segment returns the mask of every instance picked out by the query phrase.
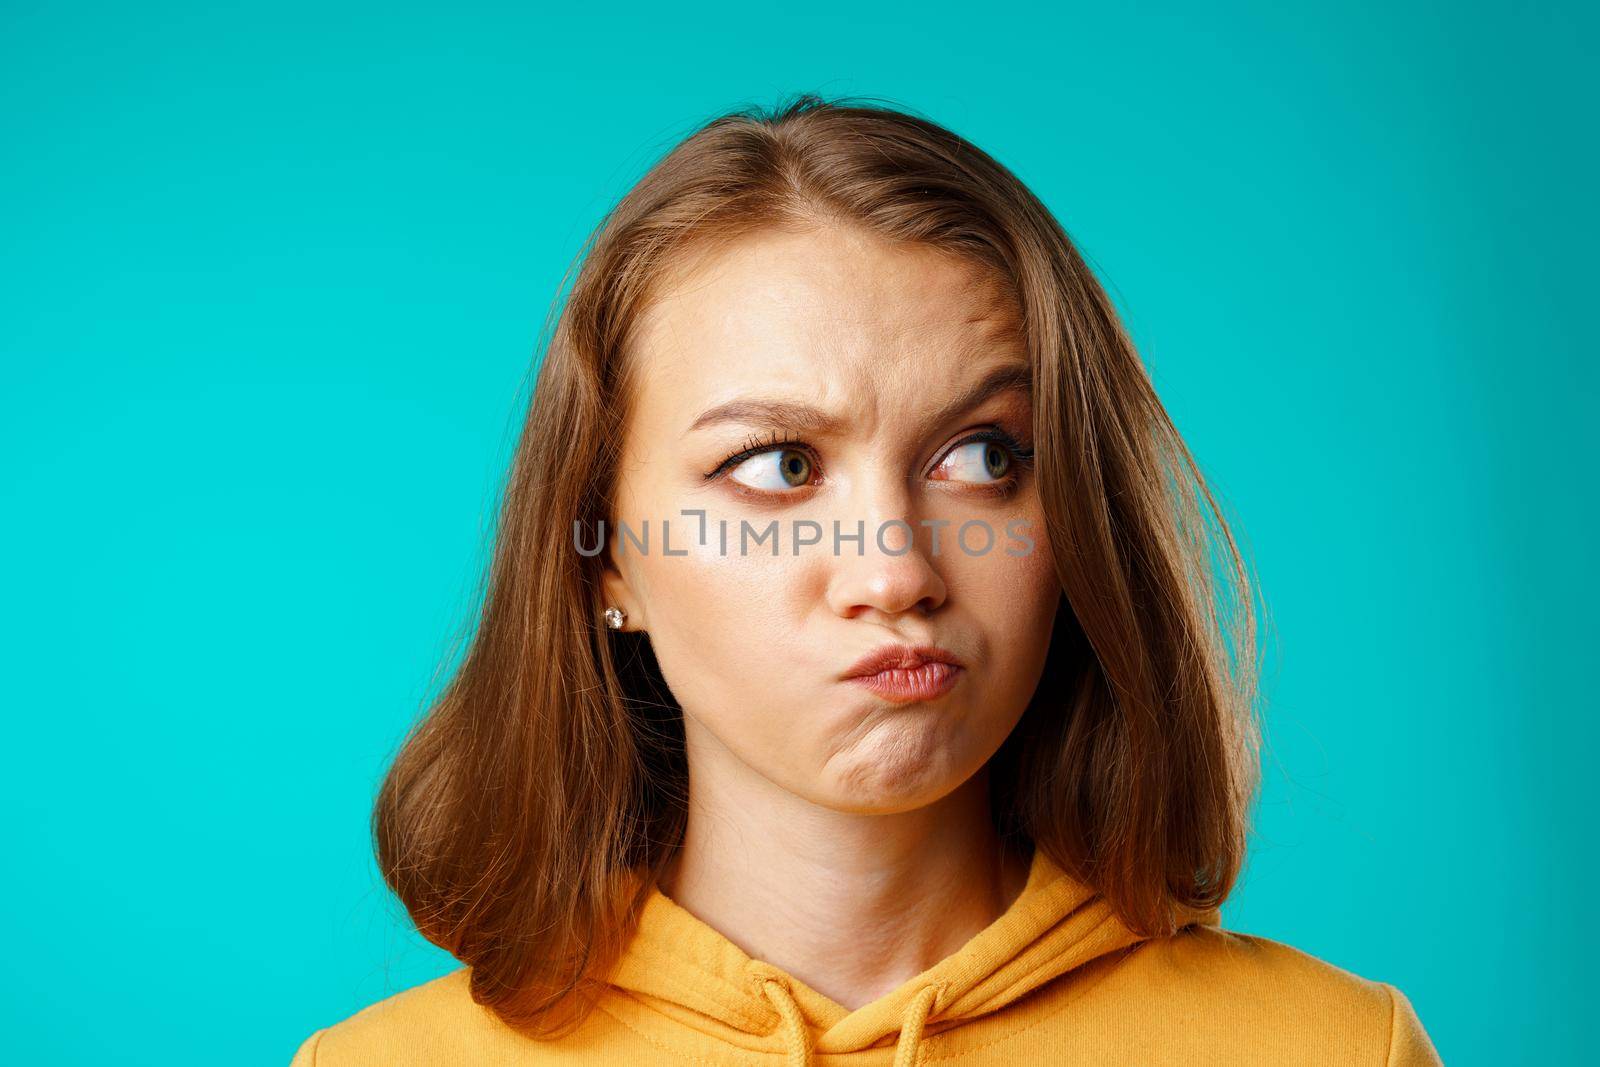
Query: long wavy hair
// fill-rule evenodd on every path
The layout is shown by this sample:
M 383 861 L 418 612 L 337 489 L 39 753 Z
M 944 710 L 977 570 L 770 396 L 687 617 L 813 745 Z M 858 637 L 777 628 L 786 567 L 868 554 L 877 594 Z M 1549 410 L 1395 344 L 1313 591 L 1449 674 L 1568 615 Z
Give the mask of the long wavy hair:
M 711 119 L 665 154 L 607 214 L 578 253 L 569 294 L 547 322 L 534 387 L 503 495 L 477 613 L 462 633 L 462 661 L 403 742 L 376 796 L 372 828 L 380 871 L 423 935 L 470 966 L 471 995 L 514 1027 L 549 1039 L 581 1023 L 631 934 L 637 911 L 683 836 L 687 783 L 681 715 L 643 635 L 603 626 L 599 557 L 579 552 L 573 523 L 590 532 L 610 516 L 620 437 L 635 380 L 630 341 L 641 312 L 695 255 L 759 230 L 855 225 L 892 242 L 931 247 L 984 269 L 1017 304 L 1032 366 L 1037 482 L 1063 596 L 1043 678 L 1027 710 L 990 764 L 996 829 L 1009 840 L 1026 839 L 1103 895 L 1130 928 L 1163 937 L 1225 900 L 1240 873 L 1259 775 L 1254 580 L 1209 487 L 1162 405 L 1111 302 L 1054 216 L 1006 167 L 950 130 L 874 98 L 825 99 L 806 93 L 768 110 L 752 106 Z

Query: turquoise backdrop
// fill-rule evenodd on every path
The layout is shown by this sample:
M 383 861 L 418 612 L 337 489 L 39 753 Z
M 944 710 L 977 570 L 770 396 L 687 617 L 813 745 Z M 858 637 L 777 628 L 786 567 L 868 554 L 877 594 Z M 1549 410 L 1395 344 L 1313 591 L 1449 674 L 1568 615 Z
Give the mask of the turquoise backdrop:
M 1223 920 L 1404 989 L 1449 1063 L 1570 1062 L 1582 1055 L 1596 944 L 1585 895 L 1593 879 L 1595 322 L 1595 8 L 1578 4 L 1108 5 L 749 5 L 38 4 L 0 6 L 0 433 L 3 881 L 9 921 L 0 997 L 9 1063 L 282 1065 L 310 1031 L 454 965 L 412 933 L 374 872 L 366 825 L 374 786 L 466 613 L 540 328 L 567 264 L 592 224 L 650 162 L 703 118 L 804 90 L 879 95 L 951 126 L 1011 166 L 1059 216 L 1114 293 L 1174 417 L 1239 523 L 1269 603 L 1267 780 L 1251 862 Z

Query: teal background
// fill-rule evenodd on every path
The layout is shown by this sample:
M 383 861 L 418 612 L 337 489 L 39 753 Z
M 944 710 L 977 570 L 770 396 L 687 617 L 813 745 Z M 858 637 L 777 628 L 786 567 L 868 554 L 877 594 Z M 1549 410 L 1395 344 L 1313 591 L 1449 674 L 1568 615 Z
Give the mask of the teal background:
M 694 124 L 727 108 L 803 90 L 881 95 L 952 127 L 1010 165 L 1055 211 L 1117 297 L 1172 414 L 1224 498 L 1259 569 L 1274 629 L 1265 657 L 1269 746 L 1257 841 L 1225 925 L 1276 939 L 1406 991 L 1449 1064 L 1576 1061 L 1595 945 L 1585 892 L 1593 878 L 1595 337 L 1595 15 L 1577 5 L 1151 5 L 1019 10 L 1000 5 L 648 7 L 341 4 L 0 6 L 0 359 L 0 653 L 5 677 L 0 792 L 9 830 L 0 863 L 10 921 L 0 974 L 0 1022 L 12 1063 L 284 1064 L 310 1031 L 455 965 L 412 933 L 376 875 L 366 836 L 370 799 L 392 748 L 424 703 L 470 599 L 497 488 L 515 436 L 536 338 L 570 257 L 609 203 Z

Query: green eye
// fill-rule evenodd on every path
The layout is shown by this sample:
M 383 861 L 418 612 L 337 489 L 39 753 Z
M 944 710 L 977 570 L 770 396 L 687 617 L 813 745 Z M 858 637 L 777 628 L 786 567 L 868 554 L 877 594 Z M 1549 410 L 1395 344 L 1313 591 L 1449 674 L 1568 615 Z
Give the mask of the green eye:
M 753 489 L 768 491 L 776 491 L 803 486 L 811 476 L 812 466 L 808 456 L 803 452 L 792 449 L 774 449 L 749 457 L 729 473 L 730 478 Z
M 1010 450 L 999 441 L 980 440 L 968 442 L 950 451 L 931 477 L 941 480 L 974 481 L 982 482 L 986 473 L 991 480 L 1003 480 L 1010 471 L 1013 460 Z
M 1004 448 L 997 443 L 989 442 L 985 455 L 985 465 L 989 472 L 996 478 L 1002 477 L 1009 468 L 1010 464 L 1010 457 Z

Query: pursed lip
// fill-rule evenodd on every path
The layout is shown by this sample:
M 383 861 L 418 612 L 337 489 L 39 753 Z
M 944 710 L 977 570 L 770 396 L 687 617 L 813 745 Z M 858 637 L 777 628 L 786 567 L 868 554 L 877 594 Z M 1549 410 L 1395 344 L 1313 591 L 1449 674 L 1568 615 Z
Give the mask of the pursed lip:
M 914 645 L 893 642 L 874 649 L 849 668 L 843 676 L 844 679 L 867 677 L 889 670 L 913 670 L 929 663 L 944 663 L 959 668 L 963 664 L 954 654 L 938 646 L 926 644 Z

